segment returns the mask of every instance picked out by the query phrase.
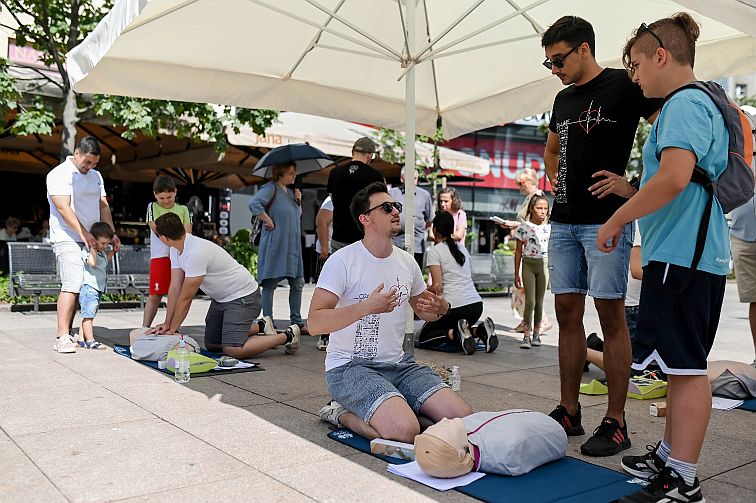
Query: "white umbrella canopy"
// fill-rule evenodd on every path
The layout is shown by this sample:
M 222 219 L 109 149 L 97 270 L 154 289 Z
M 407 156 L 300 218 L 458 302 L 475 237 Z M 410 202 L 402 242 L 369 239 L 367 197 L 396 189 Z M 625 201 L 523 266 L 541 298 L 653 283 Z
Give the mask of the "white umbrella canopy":
M 418 0 L 412 27 L 408 27 L 410 0 L 119 0 L 111 12 L 68 58 L 69 71 L 76 91 L 207 102 L 308 113 L 405 130 L 405 72 L 416 67 L 414 107 L 410 104 L 417 132 L 432 136 L 438 115 L 443 117 L 444 136 L 448 138 L 548 110 L 561 83 L 539 64 L 544 58 L 539 35 L 562 14 L 576 14 L 591 21 L 596 31 L 598 61 L 605 66 L 618 66 L 622 46 L 634 27 L 686 8 L 698 9 L 710 17 L 693 12 L 703 26 L 696 61 L 697 76 L 705 79 L 756 71 L 756 40 L 738 29 L 756 33 L 756 11 L 753 0 L 634 0 L 630 2 L 603 0 Z M 405 40 L 405 30 L 416 33 L 410 44 Z M 414 46 L 409 57 L 406 46 Z
M 350 156 L 354 142 L 359 138 L 365 136 L 376 139 L 378 133 L 375 128 L 346 121 L 292 112 L 282 112 L 274 123 L 266 130 L 265 135 L 258 135 L 249 128 L 243 127 L 237 134 L 231 130 L 227 132 L 229 144 L 261 147 L 274 147 L 294 143 L 307 143 L 328 154 L 346 157 Z M 479 157 L 443 147 L 439 147 L 439 164 L 442 169 L 459 171 L 463 173 L 484 176 L 490 172 L 490 161 Z M 416 153 L 422 165 L 433 166 L 433 145 L 426 143 L 416 143 Z

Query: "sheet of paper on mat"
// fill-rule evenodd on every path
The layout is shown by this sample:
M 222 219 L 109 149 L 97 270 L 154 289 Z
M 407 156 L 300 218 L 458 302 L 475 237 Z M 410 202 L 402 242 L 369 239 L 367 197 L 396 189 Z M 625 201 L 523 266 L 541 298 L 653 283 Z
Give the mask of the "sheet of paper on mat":
M 255 364 L 241 361 L 235 365 L 231 367 L 216 366 L 214 370 L 222 370 L 241 369 L 253 367 L 257 366 Z
M 720 410 L 731 410 L 737 408 L 745 402 L 743 400 L 731 399 L 721 397 L 713 396 L 712 399 L 712 408 Z
M 443 491 L 467 485 L 485 476 L 485 473 L 471 472 L 465 475 L 459 477 L 447 479 L 433 477 L 422 471 L 416 461 L 404 464 L 388 464 L 388 472 L 422 483 L 437 490 Z

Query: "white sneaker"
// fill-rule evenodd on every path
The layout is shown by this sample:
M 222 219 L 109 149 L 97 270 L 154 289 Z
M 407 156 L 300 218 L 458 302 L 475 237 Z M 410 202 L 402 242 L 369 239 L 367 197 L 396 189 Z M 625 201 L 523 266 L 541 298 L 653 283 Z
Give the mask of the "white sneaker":
M 269 336 L 273 335 L 273 336 L 277 334 L 274 323 L 271 317 L 269 316 L 263 316 L 262 319 L 264 322 L 264 334 Z
M 288 334 L 291 333 L 291 341 L 285 344 L 285 354 L 294 354 L 299 348 L 301 331 L 298 325 L 295 324 L 288 327 L 285 332 Z
M 531 337 L 527 335 L 523 337 L 523 342 L 518 346 L 523 349 L 530 349 L 531 347 Z
M 76 345 L 70 335 L 64 335 L 56 339 L 56 342 L 53 347 L 54 350 L 59 353 L 76 353 Z
M 337 402 L 332 399 L 330 402 L 320 409 L 319 414 L 321 420 L 329 423 L 333 425 L 338 428 L 343 426 L 339 421 L 339 417 L 347 410 Z
M 535 333 L 532 337 L 531 342 L 532 346 L 541 346 L 541 340 L 540 335 L 536 334 Z
M 329 340 L 329 335 L 321 335 L 316 345 L 316 346 L 319 351 L 326 351 Z

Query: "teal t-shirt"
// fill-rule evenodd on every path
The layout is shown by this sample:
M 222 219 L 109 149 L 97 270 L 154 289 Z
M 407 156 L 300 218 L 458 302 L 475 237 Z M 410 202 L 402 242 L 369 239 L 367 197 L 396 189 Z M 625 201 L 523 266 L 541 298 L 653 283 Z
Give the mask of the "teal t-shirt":
M 659 159 L 663 150 L 670 147 L 691 151 L 696 155 L 697 165 L 706 171 L 710 179 L 717 179 L 727 165 L 728 134 L 720 112 L 710 98 L 701 91 L 690 89 L 675 94 L 663 107 L 643 148 L 644 171 L 641 181 L 641 187 L 658 172 L 660 163 Z M 703 187 L 695 183 L 690 183 L 677 197 L 657 211 L 639 219 L 640 230 L 643 237 L 642 260 L 644 266 L 652 260 L 690 268 L 694 252 L 698 227 L 707 201 L 707 195 Z M 719 202 L 715 199 L 711 214 L 705 248 L 697 269 L 717 275 L 725 275 L 729 272 L 730 248 L 727 222 Z

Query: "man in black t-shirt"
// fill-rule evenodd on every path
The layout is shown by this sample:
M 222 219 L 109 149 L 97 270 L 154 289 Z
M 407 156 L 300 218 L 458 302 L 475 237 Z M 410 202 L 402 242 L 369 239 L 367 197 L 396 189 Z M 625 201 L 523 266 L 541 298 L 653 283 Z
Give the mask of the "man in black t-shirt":
M 627 164 L 640 117 L 654 119 L 661 101 L 646 99 L 624 70 L 601 68 L 595 60 L 595 36 L 591 24 L 576 16 L 565 16 L 556 21 L 543 35 L 542 42 L 547 59 L 543 64 L 567 86 L 555 98 L 544 157 L 547 175 L 556 191 L 551 216 L 552 227 L 548 253 L 551 282 L 559 328 L 559 351 L 561 394 L 560 404 L 550 415 L 563 426 L 568 435 L 583 435 L 578 391 L 586 354 L 586 344 L 583 320 L 586 293 L 593 297 L 605 338 L 605 367 L 609 390 L 609 401 L 606 415 L 592 437 L 580 447 L 583 454 L 593 456 L 610 456 L 630 447 L 624 416 L 624 410 L 631 358 L 630 341 L 624 315 L 624 298 L 626 293 L 629 259 L 633 238 L 633 225 L 628 223 L 614 253 L 602 254 L 595 247 L 597 230 L 635 191 L 624 178 Z
M 331 254 L 339 249 L 362 239 L 363 234 L 351 216 L 350 205 L 354 196 L 357 192 L 373 182 L 384 182 L 384 177 L 378 170 L 368 165 L 374 157 L 377 151 L 377 144 L 371 139 L 367 137 L 362 137 L 355 142 L 352 151 L 352 161 L 347 165 L 334 168 L 329 175 L 327 188 L 332 198 L 333 206 L 333 233 L 331 243 Z

